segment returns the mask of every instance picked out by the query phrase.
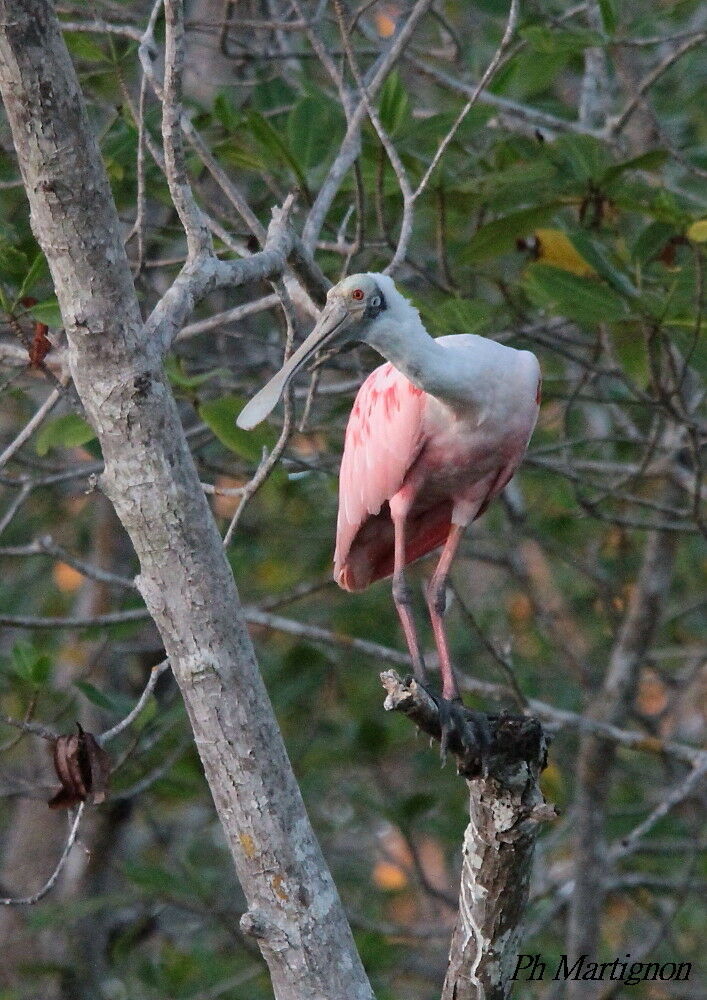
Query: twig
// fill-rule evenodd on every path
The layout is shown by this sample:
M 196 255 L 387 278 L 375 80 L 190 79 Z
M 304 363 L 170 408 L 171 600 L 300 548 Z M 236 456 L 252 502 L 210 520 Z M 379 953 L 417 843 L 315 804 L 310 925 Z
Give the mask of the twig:
M 321 185 L 303 228 L 303 243 L 309 250 L 315 245 L 332 202 L 346 174 L 358 157 L 360 150 L 360 126 L 366 111 L 366 103 L 361 99 L 349 117 L 346 134 L 328 174 Z M 369 101 L 375 99 L 380 88 L 402 54 L 420 20 L 428 10 L 432 0 L 417 0 L 404 25 L 395 35 L 389 48 L 373 66 L 366 82 Z
M 60 399 L 63 393 L 62 388 L 54 388 L 30 420 L 24 426 L 15 438 L 0 455 L 0 468 L 1 470 L 41 424 Z
M 678 804 L 698 789 L 707 772 L 707 756 L 702 761 L 696 762 L 694 767 L 680 784 L 669 793 L 650 814 L 616 845 L 609 850 L 609 858 L 613 861 L 617 861 L 636 851 L 641 849 L 640 841 L 650 829 L 673 809 Z
M 161 762 L 145 776 L 128 788 L 115 793 L 112 797 L 114 801 L 131 799 L 140 795 L 167 774 L 178 760 L 193 743 L 193 739 L 191 736 L 178 744 L 171 752 L 167 754 Z
M 414 197 L 407 172 L 391 139 L 384 127 L 376 110 L 371 101 L 365 84 L 361 76 L 350 42 L 341 0 L 334 0 L 334 4 L 344 47 L 351 69 L 368 116 L 384 148 L 396 176 L 403 200 L 403 208 L 398 241 L 393 257 L 384 270 L 384 273 L 391 274 L 395 272 L 405 258 L 410 237 L 412 233 Z
M 464 616 L 469 622 L 486 649 L 500 668 L 509 685 L 515 701 L 521 711 L 528 711 L 529 703 L 519 685 L 508 654 L 500 652 L 494 643 L 487 638 L 470 609 L 462 598 L 457 586 L 452 583 L 451 588 Z
M 25 720 L 20 720 L 14 719 L 4 714 L 0 714 L 0 724 L 8 725 L 25 733 L 37 736 L 47 741 L 52 743 L 56 741 L 58 734 L 42 724 Z
M 160 663 L 152 667 L 148 681 L 133 709 L 118 723 L 98 736 L 97 740 L 100 745 L 105 745 L 126 729 L 137 717 L 145 706 L 156 686 L 159 679 L 169 666 L 169 660 L 165 659 Z
M 707 759 L 707 752 L 685 744 L 665 740 L 637 731 L 625 730 L 615 725 L 595 721 L 575 712 L 558 708 L 538 699 L 530 698 L 527 703 L 532 713 L 557 728 L 569 728 L 596 734 L 618 744 L 639 752 L 669 756 L 694 766 Z M 269 613 L 260 608 L 245 606 L 244 613 L 248 623 L 301 638 L 369 656 L 377 662 L 410 670 L 413 665 L 408 654 L 377 643 Z M 459 676 L 460 687 L 466 692 L 496 699 L 505 699 L 511 695 L 510 689 L 502 685 L 476 679 L 467 674 Z
M 71 566 L 84 576 L 106 584 L 113 585 L 128 589 L 137 589 L 133 579 L 108 572 L 75 556 L 54 541 L 50 535 L 46 535 L 27 545 L 17 546 L 8 546 L 0 548 L 0 557 L 23 557 L 41 555 L 51 556 Z
M 108 626 L 146 620 L 150 618 L 149 612 L 144 607 L 122 611 L 88 616 L 53 617 L 0 615 L 0 625 L 9 628 L 44 629 L 69 628 L 88 628 L 102 626 Z
M 0 905 L 15 906 L 33 905 L 40 901 L 53 888 L 67 861 L 72 848 L 75 842 L 84 809 L 84 804 L 82 801 L 78 806 L 72 821 L 64 848 L 54 871 L 42 888 L 35 893 L 25 897 L 0 897 Z
M 200 210 L 195 200 L 188 177 L 182 139 L 182 78 L 185 50 L 183 0 L 164 0 L 165 22 L 165 62 L 162 119 L 162 131 L 167 179 L 172 199 L 185 231 L 189 258 L 212 252 L 211 237 Z
M 661 61 L 641 82 L 636 89 L 633 95 L 619 115 L 609 121 L 606 128 L 606 138 L 614 137 L 620 133 L 641 102 L 646 93 L 657 81 L 669 69 L 684 55 L 700 44 L 707 40 L 707 31 L 702 31 L 686 40 Z
M 514 35 L 518 19 L 519 7 L 519 0 L 511 0 L 510 10 L 502 39 L 500 44 L 481 78 L 473 90 L 466 104 L 458 115 L 449 131 L 440 144 L 432 160 L 411 197 L 415 202 L 426 188 L 430 178 L 464 119 L 479 98 L 487 84 L 491 81 L 510 45 Z
M 279 304 L 279 297 L 275 294 L 270 294 L 225 311 L 214 314 L 202 320 L 196 321 L 183 327 L 176 336 L 175 342 L 181 341 L 218 327 L 237 322 L 247 317 L 272 308 Z
M 545 111 L 512 100 L 482 89 L 477 98 L 480 103 L 496 108 L 508 115 L 519 119 L 533 128 L 545 129 L 550 133 L 550 137 L 556 133 L 571 132 L 593 136 L 600 139 L 605 138 L 604 131 L 584 125 L 579 122 L 561 118 Z M 469 97 L 474 96 L 478 86 L 456 78 L 408 53 L 403 58 L 420 73 L 452 92 Z
M 142 37 L 142 32 L 137 28 L 128 24 L 117 24 L 96 18 L 91 21 L 60 21 L 62 31 L 67 32 L 105 34 L 112 34 L 130 39 L 139 43 Z
M 242 490 L 241 498 L 223 540 L 224 547 L 228 547 L 247 504 L 267 479 L 282 455 L 291 434 L 293 422 L 293 405 L 291 388 L 287 386 L 284 395 L 284 421 L 278 440 L 270 453 L 264 456 L 255 474 Z M 291 303 L 283 283 L 277 283 L 276 287 L 286 320 L 287 330 L 283 362 L 286 362 L 292 352 L 296 323 Z

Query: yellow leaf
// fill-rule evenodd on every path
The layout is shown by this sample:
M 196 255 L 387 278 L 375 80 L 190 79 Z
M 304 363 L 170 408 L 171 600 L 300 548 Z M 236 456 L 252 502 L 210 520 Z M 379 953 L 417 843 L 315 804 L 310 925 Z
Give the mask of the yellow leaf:
M 582 277 L 596 277 L 596 271 L 578 252 L 568 238 L 560 229 L 536 229 L 534 233 L 536 241 L 536 251 L 537 259 L 544 263 L 557 267 Z
M 399 15 L 400 11 L 398 7 L 394 5 L 387 5 L 384 9 L 374 14 L 374 19 L 378 33 L 381 38 L 389 38 L 394 34 L 396 27 L 396 19 Z
M 527 595 L 521 592 L 513 592 L 507 599 L 507 605 L 508 615 L 514 623 L 522 624 L 526 623 L 531 619 L 533 611 L 531 602 Z
M 541 788 L 546 798 L 550 801 L 563 797 L 564 791 L 564 782 L 562 774 L 560 770 L 555 763 L 550 762 L 546 768 L 542 773 L 540 780 Z
M 408 878 L 405 872 L 398 865 L 384 861 L 379 861 L 375 866 L 373 873 L 373 879 L 375 884 L 378 888 L 390 891 L 398 891 L 406 887 L 408 883 Z
M 65 593 L 72 593 L 80 588 L 84 580 L 83 575 L 73 567 L 63 562 L 56 562 L 52 573 L 55 584 L 59 590 Z
M 694 222 L 688 229 L 686 234 L 689 239 L 697 243 L 707 242 L 707 218 Z

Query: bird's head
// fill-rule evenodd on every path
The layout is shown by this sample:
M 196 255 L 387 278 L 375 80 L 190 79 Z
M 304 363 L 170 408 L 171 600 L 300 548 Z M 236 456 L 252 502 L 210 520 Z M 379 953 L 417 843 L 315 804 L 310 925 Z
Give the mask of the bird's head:
M 250 429 L 265 419 L 275 406 L 291 378 L 321 349 L 340 349 L 353 341 L 368 340 L 367 334 L 386 313 L 393 297 L 405 301 L 397 291 L 391 279 L 383 274 L 364 273 L 348 276 L 330 289 L 327 295 L 327 301 L 312 332 L 271 380 L 250 400 L 237 419 L 238 427 Z

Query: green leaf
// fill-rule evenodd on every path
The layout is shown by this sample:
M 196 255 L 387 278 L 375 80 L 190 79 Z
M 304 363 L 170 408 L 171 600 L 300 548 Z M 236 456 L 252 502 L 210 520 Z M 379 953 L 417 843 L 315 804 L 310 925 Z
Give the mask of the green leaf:
M 39 456 L 44 456 L 51 448 L 58 447 L 70 448 L 81 446 L 92 440 L 96 437 L 94 430 L 84 419 L 73 413 L 69 413 L 44 424 L 37 433 L 35 440 L 35 450 Z
M 21 299 L 28 295 L 34 286 L 43 278 L 48 274 L 48 267 L 43 253 L 40 250 L 35 257 L 23 281 L 15 300 L 15 306 L 19 303 Z
M 53 662 L 49 656 L 45 655 L 39 655 L 36 659 L 31 670 L 31 678 L 34 684 L 39 687 L 44 686 L 48 683 L 52 673 Z
M 532 230 L 550 219 L 557 209 L 559 203 L 553 202 L 506 215 L 480 227 L 472 237 L 461 256 L 464 263 L 471 264 L 509 252 L 514 249 L 516 239 L 528 235 Z
M 538 59 L 538 54 L 529 47 L 514 57 L 499 71 L 490 86 L 490 90 L 499 94 L 505 94 L 519 100 L 526 100 L 547 92 L 551 88 L 571 57 L 569 52 L 560 52 L 546 53 L 542 59 Z
M 93 62 L 108 62 L 107 57 L 103 49 L 93 40 L 89 34 L 81 32 L 66 32 L 65 35 L 67 46 L 75 58 Z
M 267 161 L 265 157 L 256 155 L 251 152 L 238 148 L 230 142 L 228 147 L 219 149 L 219 158 L 222 163 L 239 169 L 259 171 L 266 169 Z
M 209 371 L 193 375 L 185 373 L 182 359 L 170 353 L 165 360 L 165 370 L 172 385 L 185 391 L 192 392 L 213 379 L 231 374 L 224 368 L 216 368 Z
M 261 426 L 251 431 L 242 430 L 235 425 L 236 418 L 245 404 L 242 398 L 234 395 L 228 395 L 215 400 L 202 403 L 198 409 L 201 418 L 213 432 L 218 439 L 226 448 L 250 462 L 257 464 L 261 461 L 263 447 L 271 448 L 276 440 L 271 429 Z
M 641 386 L 646 386 L 649 380 L 650 372 L 650 365 L 647 347 L 644 337 L 636 324 L 626 324 L 611 329 L 610 334 L 616 356 L 623 370 Z
M 20 640 L 14 644 L 11 655 L 15 674 L 22 679 L 29 682 L 38 687 L 46 685 L 51 675 L 52 669 L 52 661 L 49 656 L 39 653 L 31 643 Z
M 568 237 L 581 256 L 593 267 L 595 271 L 620 293 L 631 298 L 636 298 L 638 293 L 628 277 L 610 262 L 606 249 L 600 246 L 583 230 L 575 230 L 568 233 Z
M 531 187 L 547 187 L 556 175 L 556 168 L 549 162 L 544 160 L 513 162 L 509 166 L 487 173 L 476 173 L 455 186 L 454 190 L 476 194 L 483 198 L 484 205 L 492 204 L 492 199 L 497 193 L 504 194 L 507 189 L 518 192 L 518 201 L 527 204 L 529 200 L 528 192 Z
M 5 239 L 0 239 L 0 279 L 3 279 L 14 284 L 18 284 L 22 282 L 29 268 L 29 261 L 27 255 L 18 249 Z
M 582 135 L 566 134 L 559 137 L 548 150 L 551 160 L 567 175 L 583 184 L 589 181 L 597 183 L 610 166 L 610 160 L 605 146 L 598 140 L 590 136 Z
M 626 301 L 605 283 L 575 275 L 565 270 L 541 263 L 534 263 L 527 269 L 524 284 L 526 293 L 535 305 L 555 315 L 559 315 L 586 325 L 593 325 L 600 322 L 614 322 L 630 317 Z
M 493 306 L 486 302 L 475 299 L 465 299 L 447 298 L 442 302 L 431 304 L 421 302 L 419 308 L 432 333 L 438 334 L 477 333 L 489 325 L 493 314 Z
M 336 105 L 324 97 L 308 95 L 296 103 L 290 112 L 287 121 L 287 134 L 289 147 L 303 168 L 307 170 L 317 166 L 326 160 L 337 145 L 343 131 L 343 120 Z
M 252 107 L 264 113 L 291 106 L 298 98 L 299 94 L 281 77 L 268 75 L 266 78 L 257 84 L 251 92 Z
M 249 130 L 260 144 L 274 157 L 280 162 L 290 167 L 302 188 L 307 191 L 306 179 L 301 165 L 280 135 L 267 120 L 258 111 L 250 111 L 246 119 Z
M 398 71 L 394 71 L 388 76 L 382 89 L 379 105 L 379 114 L 382 125 L 390 135 L 394 135 L 404 124 L 409 114 L 409 99 L 400 75 Z
M 618 19 L 618 14 L 616 0 L 598 0 L 602 22 L 605 32 L 609 35 L 613 34 L 616 30 Z
M 654 221 L 641 231 L 631 250 L 631 259 L 638 264 L 645 264 L 656 258 L 670 239 L 677 231 L 675 227 L 665 222 L 659 221 Z
M 532 48 L 537 52 L 547 54 L 580 52 L 589 47 L 596 47 L 604 44 L 604 40 L 599 32 L 586 28 L 567 29 L 563 30 L 537 25 L 532 25 L 520 30 L 519 34 L 527 40 Z
M 51 298 L 35 305 L 29 308 L 29 312 L 34 318 L 50 327 L 55 327 L 60 328 L 64 325 L 60 309 L 56 298 Z
M 600 186 L 610 183 L 626 171 L 637 170 L 653 171 L 662 167 L 670 156 L 667 150 L 655 149 L 609 167 L 599 182 Z
M 29 681 L 31 672 L 32 664 L 36 655 L 34 648 L 30 643 L 24 640 L 18 640 L 13 646 L 11 656 L 15 672 L 19 676 Z
M 241 113 L 234 105 L 231 101 L 228 92 L 221 92 L 214 98 L 214 115 L 221 123 L 228 133 L 237 134 L 243 121 L 243 117 Z
M 108 695 L 101 691 L 89 682 L 85 681 L 76 681 L 75 685 L 87 699 L 93 704 L 111 713 L 118 713 L 122 708 L 117 701 L 113 699 Z
M 122 866 L 124 874 L 135 885 L 143 891 L 151 895 L 164 896 L 170 895 L 177 896 L 183 891 L 183 883 L 174 874 L 159 866 L 129 862 Z

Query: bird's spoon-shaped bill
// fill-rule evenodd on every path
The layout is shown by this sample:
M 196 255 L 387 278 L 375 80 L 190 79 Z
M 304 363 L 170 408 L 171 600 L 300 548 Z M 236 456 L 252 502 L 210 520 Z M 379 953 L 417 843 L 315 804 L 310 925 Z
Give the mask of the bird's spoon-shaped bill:
M 267 417 L 277 404 L 289 381 L 308 360 L 313 355 L 338 333 L 348 317 L 348 312 L 344 303 L 335 301 L 327 304 L 314 328 L 310 334 L 283 366 L 246 405 L 237 418 L 237 426 L 243 429 L 250 430 Z

